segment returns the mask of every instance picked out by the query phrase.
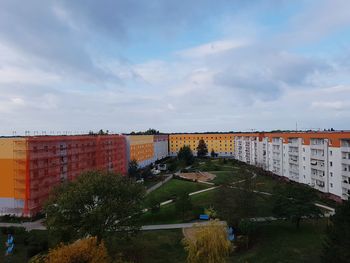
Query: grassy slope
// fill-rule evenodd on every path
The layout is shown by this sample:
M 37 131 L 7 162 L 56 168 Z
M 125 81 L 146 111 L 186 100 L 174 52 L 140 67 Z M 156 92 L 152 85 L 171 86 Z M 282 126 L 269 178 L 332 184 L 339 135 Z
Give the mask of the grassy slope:
M 149 202 L 151 198 L 153 198 L 160 202 L 162 202 L 173 198 L 180 193 L 184 191 L 184 192 L 189 193 L 208 188 L 210 187 L 209 185 L 187 181 L 181 180 L 173 179 L 168 182 L 156 190 L 147 195 L 145 199 L 145 206 L 149 205 Z
M 268 263 L 273 262 L 319 262 L 322 248 L 322 242 L 327 221 L 323 220 L 314 221 L 306 221 L 302 223 L 300 229 L 296 229 L 295 225 L 288 222 L 281 222 L 265 223 L 260 226 L 258 236 L 250 250 L 242 252 L 238 252 L 233 255 L 230 262 L 264 262 Z

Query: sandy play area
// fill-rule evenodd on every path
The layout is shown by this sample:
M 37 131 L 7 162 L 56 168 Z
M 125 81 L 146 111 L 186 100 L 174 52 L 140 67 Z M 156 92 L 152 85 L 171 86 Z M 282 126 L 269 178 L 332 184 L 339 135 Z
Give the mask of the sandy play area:
M 195 180 L 199 181 L 203 181 L 205 182 L 213 180 L 216 176 L 213 174 L 206 172 L 195 172 L 193 173 L 181 173 L 180 176 L 181 177 L 195 181 Z

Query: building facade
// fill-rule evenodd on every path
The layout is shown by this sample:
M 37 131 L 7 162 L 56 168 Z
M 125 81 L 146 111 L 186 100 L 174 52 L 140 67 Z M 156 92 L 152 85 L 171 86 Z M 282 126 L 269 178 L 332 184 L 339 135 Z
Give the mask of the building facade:
M 337 199 L 348 199 L 350 192 L 350 132 L 296 132 L 294 133 L 274 133 L 236 134 L 235 141 L 235 158 L 241 161 L 258 166 L 277 175 L 285 177 L 289 180 L 308 185 L 322 192 L 327 193 Z
M 199 140 L 203 139 L 207 145 L 208 151 L 209 156 L 212 150 L 219 156 L 232 157 L 234 156 L 234 134 L 228 133 L 222 134 L 224 133 L 205 133 L 201 134 L 173 134 L 169 135 L 169 156 L 176 156 L 178 152 L 182 147 L 186 145 L 190 147 L 195 156 L 197 152 L 197 148 Z
M 99 136 L 89 135 L 84 136 L 42 136 L 10 138 L 0 138 L 0 165 L 1 169 L 0 174 L 1 181 L 0 188 L 0 214 L 13 214 L 19 216 L 32 216 L 36 214 L 41 210 L 43 203 L 48 197 L 50 191 L 53 187 L 66 180 L 72 180 L 83 172 L 93 170 L 109 171 L 124 174 L 126 174 L 127 161 L 126 154 L 126 140 L 124 136 L 114 135 L 103 135 Z
M 135 160 L 138 162 L 139 167 L 144 167 L 154 162 L 154 155 L 155 151 L 154 144 L 154 136 L 152 135 L 128 135 L 127 138 L 127 151 L 128 161 Z
M 162 159 L 168 157 L 169 153 L 169 146 L 168 135 L 154 135 L 153 139 L 154 141 L 154 161 L 157 161 Z
M 158 160 L 165 158 L 169 155 L 168 142 L 168 135 L 164 134 L 157 135 L 127 135 L 127 151 L 128 161 L 135 160 L 138 162 L 138 166 L 142 168 L 153 163 Z

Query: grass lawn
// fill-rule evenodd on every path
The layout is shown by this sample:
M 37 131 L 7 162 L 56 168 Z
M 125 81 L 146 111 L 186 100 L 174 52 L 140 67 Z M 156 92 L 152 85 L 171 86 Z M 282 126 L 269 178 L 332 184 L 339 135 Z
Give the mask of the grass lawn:
M 142 231 L 135 237 L 129 240 L 122 244 L 116 244 L 117 249 L 123 254 L 127 262 L 157 263 L 161 263 L 165 262 L 170 263 L 174 263 L 185 262 L 187 255 L 181 242 L 183 238 L 182 229 L 174 229 L 172 230 Z
M 258 235 L 254 241 L 253 247 L 247 251 L 237 252 L 231 258 L 231 262 L 264 262 L 268 263 L 273 262 L 319 262 L 320 258 L 324 233 L 326 226 L 326 219 L 321 220 L 311 220 L 302 222 L 300 229 L 296 229 L 295 225 L 289 222 L 279 221 L 268 223 L 264 223 L 260 225 Z
M 251 176 L 252 175 L 247 176 L 247 173 L 241 173 L 240 170 L 233 170 L 233 172 L 231 168 L 231 171 L 212 171 L 211 173 L 215 174 L 216 176 L 211 182 L 215 183 L 217 185 L 228 184 L 244 179 L 250 178 Z
M 181 212 L 176 210 L 175 204 L 173 203 L 163 206 L 156 212 L 148 212 L 142 215 L 141 216 L 141 221 L 143 225 L 158 224 L 166 224 L 188 222 L 198 219 L 199 215 L 203 213 L 205 209 L 213 206 L 215 210 L 214 200 L 216 194 L 220 194 L 220 188 L 214 190 L 206 192 L 191 196 L 192 208 L 186 212 L 184 218 L 183 217 Z M 264 217 L 272 215 L 272 206 L 270 197 L 256 194 L 256 208 L 253 217 Z M 232 191 L 241 191 L 238 189 L 232 189 Z
M 142 215 L 141 216 L 141 221 L 143 225 L 156 224 L 166 224 L 188 222 L 199 218 L 199 214 L 203 213 L 205 208 L 209 208 L 213 203 L 215 193 L 218 190 L 209 191 L 197 195 L 191 196 L 192 208 L 185 213 L 185 217 L 183 218 L 181 211 L 177 211 L 174 203 L 169 204 L 161 207 L 159 211 L 155 212 L 148 212 Z
M 180 193 L 184 192 L 189 193 L 197 191 L 211 187 L 210 186 L 210 185 L 182 180 L 175 179 L 171 179 L 171 180 L 159 188 L 147 195 L 145 199 L 145 207 L 148 207 L 150 204 L 150 199 L 154 199 L 160 202 L 166 201 L 175 197 Z

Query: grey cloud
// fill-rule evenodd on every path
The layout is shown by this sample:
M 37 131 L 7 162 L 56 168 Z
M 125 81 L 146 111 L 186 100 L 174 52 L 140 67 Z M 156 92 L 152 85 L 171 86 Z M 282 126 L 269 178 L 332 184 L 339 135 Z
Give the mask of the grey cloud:
M 219 71 L 214 78 L 216 84 L 247 92 L 251 97 L 261 99 L 270 100 L 274 100 L 280 97 L 285 87 L 297 88 L 300 87 L 312 87 L 313 85 L 309 78 L 318 72 L 329 72 L 331 68 L 326 61 L 308 58 L 279 50 L 263 48 L 255 44 L 251 46 L 232 51 L 231 53 L 221 55 L 218 61 L 225 59 L 225 68 Z M 219 63 L 216 60 L 216 65 Z

